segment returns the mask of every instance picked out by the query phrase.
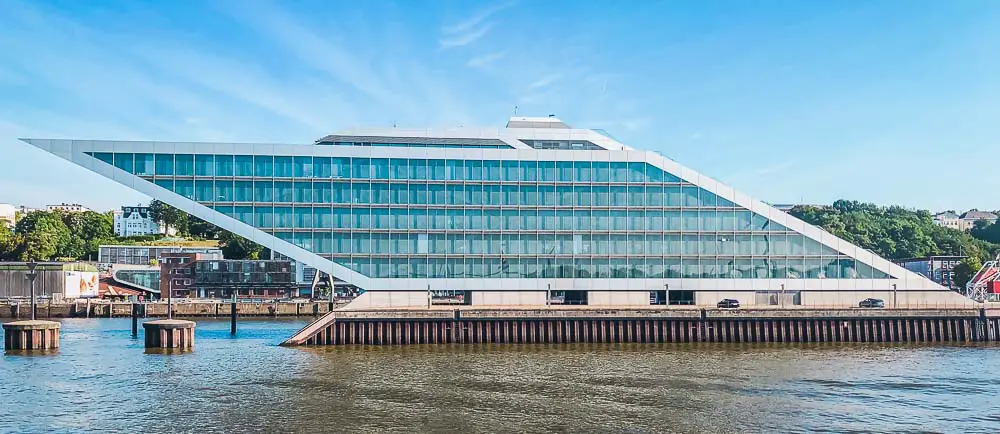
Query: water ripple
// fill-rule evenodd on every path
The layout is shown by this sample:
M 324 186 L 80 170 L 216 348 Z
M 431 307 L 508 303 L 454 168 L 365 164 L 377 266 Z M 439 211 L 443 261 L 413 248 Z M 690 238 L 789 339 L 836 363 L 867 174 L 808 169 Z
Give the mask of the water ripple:
M 195 352 L 179 355 L 146 354 L 141 340 L 131 338 L 129 319 L 64 320 L 62 346 L 57 355 L 30 357 L 6 355 L 0 359 L 0 432 L 126 431 L 131 432 L 551 432 L 609 433 L 904 432 L 1000 432 L 1000 417 L 994 409 L 1000 386 L 988 367 L 1000 365 L 998 348 L 978 345 L 941 346 L 873 344 L 723 345 L 510 345 L 308 348 L 278 348 L 277 343 L 304 325 L 303 321 L 243 321 L 236 340 L 228 334 L 228 321 L 199 320 Z

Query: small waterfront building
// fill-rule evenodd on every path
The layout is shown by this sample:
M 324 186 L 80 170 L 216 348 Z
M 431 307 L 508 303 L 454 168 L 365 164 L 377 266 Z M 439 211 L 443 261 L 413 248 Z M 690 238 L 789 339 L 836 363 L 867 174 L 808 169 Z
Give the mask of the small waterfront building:
M 906 269 L 921 275 L 943 286 L 956 290 L 961 289 L 954 282 L 954 267 L 960 263 L 967 256 L 930 256 L 926 257 L 901 259 L 893 262 Z
M 97 268 L 90 264 L 78 262 L 38 262 L 35 271 L 37 275 L 34 281 L 34 290 L 36 297 L 52 298 L 56 300 L 98 296 L 99 277 Z M 27 262 L 0 262 L 0 299 L 30 299 L 31 283 L 27 277 L 28 269 Z
M 170 246 L 148 246 L 126 245 L 100 245 L 98 255 L 98 263 L 103 264 L 154 265 L 154 261 L 158 259 L 162 253 L 199 253 L 204 255 L 208 258 L 222 259 L 223 255 L 221 249 L 214 247 Z
M 721 299 L 738 299 L 745 306 L 777 304 L 783 306 L 855 306 L 866 297 L 881 298 L 891 305 L 966 305 L 972 301 L 932 281 L 652 151 L 637 150 L 598 130 L 574 128 L 554 117 L 514 117 L 503 128 L 407 129 L 394 128 L 351 130 L 323 137 L 311 144 L 252 144 L 23 139 L 28 143 L 316 269 L 359 290 L 349 308 L 425 306 L 435 293 L 442 300 L 482 306 L 543 306 L 557 303 L 605 306 L 640 306 L 659 303 L 713 306 Z
M 292 296 L 296 286 L 294 281 L 291 262 L 271 260 L 236 260 L 208 259 L 197 253 L 163 253 L 160 262 L 160 288 L 175 298 L 215 298 L 230 299 L 235 295 L 239 298 L 265 299 L 282 298 Z

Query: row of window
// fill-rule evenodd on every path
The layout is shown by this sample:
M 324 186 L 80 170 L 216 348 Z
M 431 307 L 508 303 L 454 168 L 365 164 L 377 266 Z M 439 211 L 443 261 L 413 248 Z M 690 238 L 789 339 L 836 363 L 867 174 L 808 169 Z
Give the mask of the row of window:
M 455 143 L 388 143 L 366 142 L 353 142 L 335 141 L 317 142 L 318 145 L 350 146 L 373 147 L 396 147 L 419 148 L 462 148 L 485 149 L 511 149 L 511 146 L 498 140 L 492 142 L 477 144 L 467 143 L 463 144 Z
M 754 256 L 787 255 L 810 256 L 837 256 L 837 251 L 801 235 L 793 234 L 729 234 L 721 233 L 681 235 L 650 233 L 617 234 L 613 233 L 563 234 L 493 234 L 471 233 L 447 234 L 439 233 L 299 232 L 277 231 L 274 236 L 316 253 L 403 255 L 409 254 L 492 255 L 565 255 L 674 256 L 691 255 Z
M 535 149 L 566 150 L 603 150 L 605 149 L 589 141 L 575 140 L 535 140 L 521 139 L 522 142 Z
M 420 204 L 449 205 L 550 206 L 690 207 L 729 208 L 736 207 L 732 202 L 692 185 L 657 185 L 635 186 L 505 184 L 452 184 L 387 182 L 383 183 L 357 182 L 322 182 L 203 180 L 161 179 L 153 181 L 158 185 L 193 200 L 205 202 L 272 202 L 295 203 Z
M 643 162 L 489 160 L 394 159 L 334 157 L 247 155 L 109 153 L 91 153 L 98 159 L 133 174 L 149 176 L 182 176 L 328 178 L 464 181 L 487 180 L 517 182 L 605 182 L 634 183 L 683 182 L 680 178 Z
M 788 232 L 787 228 L 752 212 L 727 210 L 655 211 L 615 209 L 540 210 L 532 209 L 486 209 L 474 208 L 454 209 L 432 208 L 306 207 L 275 206 L 215 206 L 217 211 L 258 228 L 343 229 L 426 230 L 565 231 L 721 231 Z
M 549 258 L 410 258 L 377 258 L 353 256 L 349 257 L 333 257 L 334 261 L 369 277 L 382 278 L 634 278 L 751 279 L 889 279 L 888 275 L 869 266 L 844 257 L 816 258 L 730 259 L 666 258 L 644 259 L 639 261 L 610 258 L 553 259 Z

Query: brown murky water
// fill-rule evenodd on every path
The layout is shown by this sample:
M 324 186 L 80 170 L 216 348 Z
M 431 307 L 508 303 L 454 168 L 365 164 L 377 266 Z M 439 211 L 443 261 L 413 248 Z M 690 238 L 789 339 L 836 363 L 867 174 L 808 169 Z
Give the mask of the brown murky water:
M 179 355 L 145 354 L 141 340 L 131 339 L 129 319 L 64 320 L 62 347 L 57 355 L 36 356 L 5 355 L 0 361 L 0 432 L 116 431 L 121 432 L 619 432 L 887 432 L 891 431 L 1000 432 L 1000 347 L 853 344 L 821 345 L 633 345 L 433 346 L 346 348 L 283 348 L 275 345 L 303 325 L 304 321 L 243 321 L 238 338 L 229 337 L 228 322 L 199 321 L 194 353 Z

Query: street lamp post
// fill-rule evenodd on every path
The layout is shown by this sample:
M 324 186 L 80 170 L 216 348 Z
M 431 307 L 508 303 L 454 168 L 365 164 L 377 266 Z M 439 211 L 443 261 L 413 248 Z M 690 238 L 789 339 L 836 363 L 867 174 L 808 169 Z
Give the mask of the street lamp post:
M 38 264 L 35 262 L 27 262 L 26 265 L 28 269 L 26 276 L 29 281 L 30 295 L 31 300 L 30 303 L 31 316 L 31 320 L 36 320 L 36 302 L 34 288 L 34 281 L 38 274 L 35 270 Z
M 172 319 L 172 287 L 173 279 L 171 276 L 168 280 L 168 286 L 167 303 L 168 315 L 168 319 Z

